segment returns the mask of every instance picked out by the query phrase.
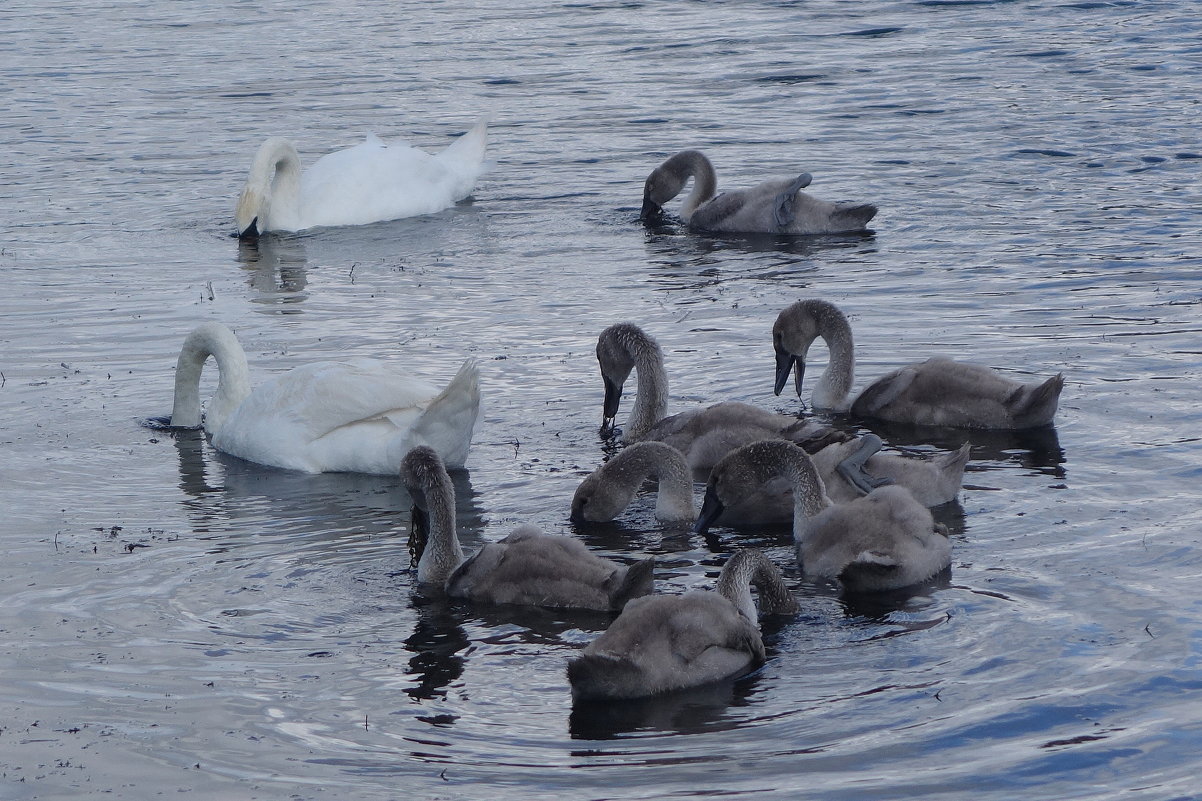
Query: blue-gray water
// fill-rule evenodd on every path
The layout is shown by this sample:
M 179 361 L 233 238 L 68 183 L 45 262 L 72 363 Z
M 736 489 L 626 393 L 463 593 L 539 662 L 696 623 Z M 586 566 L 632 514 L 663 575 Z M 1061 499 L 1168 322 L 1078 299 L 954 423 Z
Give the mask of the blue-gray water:
M 658 799 L 727 794 L 753 798 L 1160 799 L 1195 797 L 1202 764 L 1200 326 L 1202 22 L 1190 0 L 1113 2 L 435 3 L 15 3 L 0 14 L 0 492 L 0 798 L 233 798 Z M 984 362 L 1023 378 L 1065 373 L 1067 383 L 1053 436 L 971 435 L 974 454 L 959 503 L 938 512 L 955 536 L 951 575 L 908 598 L 866 607 L 798 579 L 785 529 L 702 538 L 656 524 L 646 497 L 618 524 L 575 531 L 566 519 L 574 485 L 601 460 L 601 385 L 592 351 L 597 332 L 618 319 L 642 323 L 665 347 L 675 410 L 731 398 L 796 413 L 797 399 L 772 396 L 771 320 L 786 303 L 815 295 L 842 305 L 857 332 L 859 382 L 935 353 Z M 755 542 L 787 569 L 804 611 L 767 629 L 771 660 L 754 678 L 694 694 L 623 709 L 572 710 L 563 666 L 607 622 L 607 616 L 494 609 L 420 598 L 407 568 L 407 497 L 391 477 L 292 474 L 218 455 L 199 435 L 172 436 L 140 426 L 141 418 L 169 413 L 174 362 L 185 332 L 204 319 L 235 327 L 258 379 L 307 361 L 355 354 L 396 360 L 441 382 L 468 353 L 481 359 L 485 406 L 460 490 L 461 533 L 469 549 L 527 520 L 616 556 L 658 555 L 662 592 L 709 585 L 730 548 Z M 492 168 L 469 203 L 430 217 L 266 239 L 255 250 L 231 239 L 233 205 L 256 147 L 267 135 L 289 135 L 308 163 L 371 132 L 437 150 L 481 115 L 490 117 Z M 709 238 L 636 224 L 643 177 L 668 154 L 687 146 L 707 151 L 727 189 L 809 170 L 816 196 L 878 203 L 875 236 L 790 242 Z M 965 435 L 939 431 L 916 439 L 881 430 L 894 445 L 955 447 Z

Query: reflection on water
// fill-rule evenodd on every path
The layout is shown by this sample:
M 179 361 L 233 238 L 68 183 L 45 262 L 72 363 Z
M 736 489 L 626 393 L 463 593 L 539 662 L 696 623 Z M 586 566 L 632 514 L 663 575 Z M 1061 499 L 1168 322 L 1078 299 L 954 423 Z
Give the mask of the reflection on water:
M 302 311 L 298 306 L 308 297 L 308 293 L 304 291 L 308 283 L 306 250 L 302 237 L 288 234 L 267 234 L 251 239 L 239 239 L 237 259 L 247 273 L 249 286 L 257 292 L 253 302 L 278 307 L 272 310 L 282 314 L 296 314 Z
M 637 734 L 698 734 L 735 729 L 746 722 L 727 714 L 730 707 L 744 706 L 757 691 L 756 678 L 752 676 L 718 682 L 682 691 L 647 698 L 622 701 L 594 701 L 574 703 L 568 722 L 570 737 L 577 740 L 609 740 Z M 586 751 L 577 751 L 574 755 L 587 757 L 596 755 Z
M 412 603 L 418 619 L 413 632 L 404 642 L 404 649 L 415 654 L 409 659 L 406 672 L 417 684 L 404 690 L 414 700 L 422 700 L 445 697 L 447 687 L 462 675 L 465 661 L 462 653 L 470 646 L 470 640 L 463 626 L 462 604 L 445 597 L 428 597 L 413 592 Z M 440 724 L 453 722 L 440 717 L 436 722 Z

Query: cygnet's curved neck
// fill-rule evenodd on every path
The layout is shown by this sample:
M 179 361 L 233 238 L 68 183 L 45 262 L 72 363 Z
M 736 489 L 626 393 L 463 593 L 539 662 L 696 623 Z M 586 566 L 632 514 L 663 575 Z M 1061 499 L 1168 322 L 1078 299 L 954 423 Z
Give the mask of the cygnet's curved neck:
M 800 340 L 798 354 L 804 363 L 809 344 L 816 337 L 821 337 L 826 344 L 829 352 L 828 364 L 816 385 L 812 395 L 814 405 L 819 408 L 838 410 L 844 410 L 848 404 L 848 397 L 854 381 L 855 356 L 852 330 L 846 317 L 838 307 L 826 300 L 812 299 L 797 302 L 782 312 L 781 317 L 787 326 L 791 326 Z
M 659 520 L 694 520 L 697 511 L 694 505 L 692 476 L 683 454 L 671 446 L 661 442 L 649 441 L 630 444 L 607 463 L 631 498 L 646 478 L 652 478 L 658 481 L 656 515 Z
M 717 181 L 716 173 L 709 159 L 700 151 L 686 150 L 678 153 L 668 159 L 660 168 L 669 176 L 668 182 L 676 187 L 673 196 L 681 191 L 689 177 L 693 177 L 693 188 L 683 202 L 680 212 L 681 219 L 688 222 L 692 214 L 701 204 L 715 197 Z
M 628 441 L 635 441 L 642 437 L 653 425 L 666 416 L 668 397 L 668 381 L 661 349 L 657 342 L 637 326 L 629 323 L 612 325 L 603 332 L 599 341 L 598 352 L 604 376 L 607 368 L 603 354 L 607 354 L 618 363 L 614 369 L 622 375 L 614 377 L 619 385 L 624 381 L 632 367 L 637 373 L 637 396 L 623 431 L 623 437 Z
M 250 175 L 237 204 L 235 215 L 240 234 L 254 221 L 258 219 L 258 230 L 295 230 L 302 227 L 300 203 L 302 171 L 298 153 L 289 141 L 281 137 L 271 137 L 261 145 L 253 160 Z
M 174 399 L 171 426 L 198 427 L 201 423 L 199 384 L 204 365 L 209 356 L 215 357 L 219 373 L 217 390 L 210 402 L 204 418 L 205 429 L 210 433 L 215 433 L 223 426 L 227 418 L 250 393 L 249 371 L 245 353 L 231 330 L 219 323 L 211 322 L 202 325 L 193 330 L 184 341 L 176 366 Z
M 745 447 L 741 451 L 747 461 L 757 473 L 756 478 L 761 484 L 776 476 L 786 476 L 792 485 L 794 498 L 794 516 L 795 532 L 799 523 L 818 514 L 832 504 L 826 493 L 824 484 L 810 456 L 801 448 L 790 442 L 779 440 L 765 440 Z
M 465 558 L 456 530 L 454 486 L 440 459 L 430 447 L 422 446 L 410 452 L 402 462 L 401 477 L 415 504 L 426 515 L 428 527 L 427 538 L 418 561 L 417 570 L 417 583 L 443 585 Z
M 759 595 L 762 611 L 769 614 L 796 611 L 796 603 L 791 596 L 779 570 L 762 552 L 754 549 L 744 549 L 735 552 L 724 566 L 717 581 L 716 590 L 735 605 L 745 617 L 754 622 L 758 619 L 757 611 L 750 587 L 755 586 Z

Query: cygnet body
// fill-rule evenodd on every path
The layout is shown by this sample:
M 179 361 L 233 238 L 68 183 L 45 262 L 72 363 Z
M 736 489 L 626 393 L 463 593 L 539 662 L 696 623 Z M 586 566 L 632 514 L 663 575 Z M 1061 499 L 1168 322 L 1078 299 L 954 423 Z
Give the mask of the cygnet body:
M 652 595 L 632 600 L 614 622 L 569 663 L 567 671 L 575 701 L 634 699 L 684 689 L 743 675 L 765 661 L 765 651 L 751 588 L 755 585 L 763 614 L 791 614 L 798 608 L 777 568 L 762 553 L 750 549 L 735 552 L 723 567 L 715 591 L 694 590 L 681 595 Z
M 831 503 L 812 459 L 801 449 L 772 440 L 755 443 L 728 454 L 712 471 L 695 531 L 706 531 L 727 503 L 736 502 L 743 487 L 785 476 L 792 483 L 794 506 L 793 534 L 800 564 L 807 577 L 840 581 L 848 592 L 884 591 L 908 586 L 935 575 L 950 564 L 951 545 L 945 527 L 935 523 L 929 510 L 902 487 L 882 486 L 857 499 L 838 505 Z
M 400 478 L 414 501 L 411 537 L 417 565 L 418 585 L 443 589 L 448 595 L 493 604 L 515 604 L 619 611 L 630 599 L 652 592 L 654 559 L 646 559 L 628 566 L 597 556 L 575 538 L 543 534 L 533 525 L 521 525 L 499 542 L 486 544 L 466 559 L 456 532 L 454 488 L 438 455 L 430 448 L 418 447 L 409 452 L 401 463 Z
M 659 216 L 665 203 L 677 196 L 692 177 L 693 188 L 682 204 L 679 217 L 695 230 L 737 234 L 769 233 L 774 234 L 821 234 L 862 232 L 878 210 L 871 204 L 835 203 L 818 199 L 802 191 L 812 180 L 807 172 L 794 178 L 771 180 L 746 189 L 716 195 L 717 179 L 712 162 L 698 150 L 684 150 L 672 156 L 652 172 L 645 181 L 642 217 L 647 220 Z
M 967 428 L 1017 430 L 1049 425 L 1053 420 L 1064 381 L 1060 374 L 1041 382 L 1025 383 L 1005 377 L 987 366 L 936 358 L 903 367 L 876 380 L 851 401 L 849 396 L 854 379 L 854 346 L 849 322 L 835 305 L 823 300 L 801 300 L 780 312 L 773 328 L 776 369 L 775 392 L 779 395 L 794 368 L 796 393 L 800 396 L 809 346 L 820 336 L 826 343 L 830 354 L 828 365 L 813 390 L 812 401 L 816 408 L 849 412 L 855 416 L 904 423 Z

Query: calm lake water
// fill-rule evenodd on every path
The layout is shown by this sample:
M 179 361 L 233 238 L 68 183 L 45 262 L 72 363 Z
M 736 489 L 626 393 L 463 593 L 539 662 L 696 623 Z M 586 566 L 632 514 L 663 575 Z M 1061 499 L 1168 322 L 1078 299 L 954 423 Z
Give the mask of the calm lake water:
M 1202 21 L 1193 2 L 980 2 L 258 3 L 15 2 L 0 10 L 0 276 L 0 799 L 195 797 L 219 799 L 661 799 L 719 795 L 786 799 L 1165 799 L 1202 797 L 1202 447 L 1199 443 L 1202 305 Z M 935 353 L 983 362 L 1018 377 L 1067 376 L 1055 432 L 1023 436 L 877 429 L 892 446 L 919 453 L 974 443 L 961 500 L 937 511 L 955 538 L 951 574 L 902 597 L 856 603 L 798 577 L 785 527 L 702 537 L 655 523 L 647 496 L 616 524 L 575 528 L 567 521 L 572 490 L 605 455 L 594 338 L 610 322 L 637 321 L 664 345 L 675 410 L 731 398 L 798 414 L 798 399 L 772 396 L 771 322 L 782 307 L 804 296 L 831 299 L 849 313 L 858 341 L 859 383 Z M 606 615 L 478 607 L 417 596 L 405 548 L 409 501 L 393 477 L 305 475 L 259 467 L 215 452 L 201 436 L 148 430 L 142 419 L 169 413 L 175 358 L 186 331 L 209 319 L 235 328 L 258 380 L 307 361 L 352 355 L 385 358 L 443 382 L 467 354 L 480 359 L 485 402 L 467 470 L 458 476 L 461 534 L 469 550 L 527 520 L 623 559 L 656 554 L 661 592 L 709 586 L 732 548 L 759 544 L 786 570 L 803 611 L 766 627 L 770 661 L 752 678 L 650 703 L 573 711 L 563 668 L 609 622 Z M 276 237 L 248 247 L 231 238 L 234 203 L 257 145 L 270 134 L 292 137 L 306 163 L 372 133 L 438 150 L 481 116 L 489 117 L 492 166 L 471 201 L 430 217 Z M 878 203 L 871 236 L 791 240 L 711 238 L 636 222 L 644 176 L 682 147 L 705 149 L 726 189 L 809 170 L 815 196 Z

